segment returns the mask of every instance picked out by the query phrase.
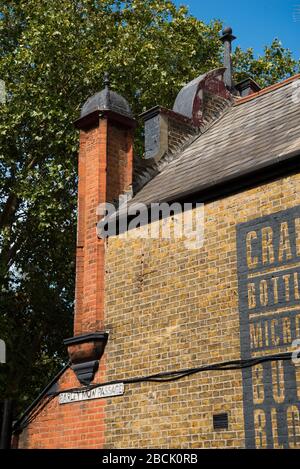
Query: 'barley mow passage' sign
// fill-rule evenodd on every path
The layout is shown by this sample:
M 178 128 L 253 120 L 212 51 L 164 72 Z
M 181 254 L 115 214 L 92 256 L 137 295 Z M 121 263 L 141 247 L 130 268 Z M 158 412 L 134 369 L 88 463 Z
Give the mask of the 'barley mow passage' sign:
M 124 383 L 115 383 L 117 384 L 106 385 L 93 388 L 94 389 L 72 392 L 68 392 L 60 393 L 59 398 L 59 404 L 65 404 L 69 403 L 82 401 L 95 399 L 104 398 L 116 396 L 124 394 Z
M 243 360 L 290 351 L 294 340 L 300 339 L 300 205 L 296 207 L 244 223 L 237 226 L 237 247 L 239 294 L 241 354 Z M 296 365 L 290 360 L 279 360 L 262 363 L 251 368 L 243 369 L 244 411 L 246 448 L 300 448 L 300 366 Z

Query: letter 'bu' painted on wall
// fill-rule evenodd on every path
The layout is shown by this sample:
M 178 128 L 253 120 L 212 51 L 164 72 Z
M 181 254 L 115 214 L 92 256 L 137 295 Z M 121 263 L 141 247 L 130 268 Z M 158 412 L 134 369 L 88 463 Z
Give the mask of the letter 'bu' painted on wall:
M 239 295 L 241 358 L 246 359 L 292 351 L 292 342 L 300 337 L 300 206 L 244 223 L 237 226 L 237 248 Z M 295 366 L 291 360 L 280 360 L 260 364 L 251 368 L 243 369 L 243 389 L 246 448 L 300 448 L 300 366 Z

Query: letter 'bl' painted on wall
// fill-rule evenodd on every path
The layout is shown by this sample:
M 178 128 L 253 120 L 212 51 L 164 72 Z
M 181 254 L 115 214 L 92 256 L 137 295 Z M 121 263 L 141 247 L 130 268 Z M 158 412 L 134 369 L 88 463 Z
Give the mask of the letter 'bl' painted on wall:
M 300 205 L 291 209 L 260 218 L 237 226 L 237 255 L 238 265 L 241 359 L 247 359 L 289 351 L 293 351 L 292 342 L 300 337 Z M 246 448 L 300 448 L 300 367 L 287 360 L 268 362 L 243 370 L 243 389 Z

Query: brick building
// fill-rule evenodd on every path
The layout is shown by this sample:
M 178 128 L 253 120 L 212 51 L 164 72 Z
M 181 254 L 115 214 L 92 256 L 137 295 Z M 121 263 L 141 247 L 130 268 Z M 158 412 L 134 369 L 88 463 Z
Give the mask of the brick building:
M 224 30 L 225 66 L 197 78 L 180 90 L 172 111 L 158 106 L 141 115 L 145 123 L 145 159 L 133 158 L 134 118 L 125 99 L 109 89 L 107 79 L 103 90 L 85 102 L 76 125 L 80 130 L 76 299 L 74 337 L 66 340 L 70 362 L 43 392 L 15 425 L 15 440 L 20 448 L 300 448 L 300 368 L 290 358 L 294 340 L 300 337 L 300 119 L 300 76 L 296 76 L 276 85 L 262 90 L 250 79 L 234 86 L 231 79 L 230 50 L 232 31 Z M 137 236 L 138 227 L 122 225 L 123 207 L 116 208 L 117 233 L 104 239 L 97 235 L 97 207 L 104 202 L 116 202 L 121 194 L 129 195 L 128 206 L 132 211 L 142 203 L 147 205 L 148 214 L 153 203 L 190 203 L 189 213 L 204 218 L 204 245 L 189 246 L 185 236 L 172 238 Z M 142 230 L 161 227 L 167 222 L 173 227 L 177 219 L 171 212 L 169 218 L 148 219 Z

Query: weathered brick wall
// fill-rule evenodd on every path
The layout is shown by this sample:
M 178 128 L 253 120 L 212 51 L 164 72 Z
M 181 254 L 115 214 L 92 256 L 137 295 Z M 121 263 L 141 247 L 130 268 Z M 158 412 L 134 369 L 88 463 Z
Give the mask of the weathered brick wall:
M 248 324 L 240 326 L 238 268 L 242 260 L 237 250 L 237 225 L 266 216 L 300 205 L 300 175 L 294 175 L 206 204 L 205 209 L 205 245 L 197 250 L 186 250 L 183 241 L 122 239 L 118 237 L 109 239 L 106 245 L 105 329 L 110 331 L 105 357 L 105 375 L 96 374 L 96 383 L 204 365 L 241 358 L 240 340 Z M 287 405 L 272 421 L 272 446 L 281 446 L 275 432 L 288 411 L 289 430 L 284 437 L 285 444 L 297 448 L 300 444 L 299 402 L 294 403 L 291 397 L 295 387 L 292 375 L 276 375 L 272 390 L 270 382 L 274 377 L 267 374 L 262 379 L 259 366 L 252 382 L 248 379 L 249 402 L 243 399 L 243 381 L 241 371 L 209 371 L 167 383 L 126 384 L 124 396 L 88 402 L 59 405 L 56 398 L 21 435 L 20 447 L 104 447 L 108 448 L 131 447 L 196 448 L 245 447 L 244 415 L 253 412 L 251 401 L 254 395 L 256 402 L 255 439 L 257 448 L 267 444 L 266 432 L 270 432 L 270 423 L 264 421 L 272 392 L 279 398 L 284 380 Z M 213 430 L 213 414 L 228 412 L 229 430 Z M 58 383 L 66 389 L 78 385 L 70 370 Z M 259 355 L 277 352 L 275 348 L 270 351 L 259 351 Z M 291 349 L 288 343 L 280 351 Z M 298 372 L 298 393 L 300 385 Z
M 106 326 L 111 333 L 107 349 L 107 380 L 120 379 L 232 360 L 241 359 L 240 344 L 240 323 L 238 290 L 236 230 L 238 224 L 287 209 L 300 204 L 299 186 L 300 174 L 280 180 L 205 205 L 205 242 L 203 248 L 195 251 L 187 251 L 182 241 L 130 240 L 110 239 L 106 251 Z M 240 371 L 214 371 L 196 375 L 165 384 L 149 383 L 128 385 L 124 396 L 108 400 L 106 408 L 105 447 L 245 447 L 242 375 Z M 213 431 L 213 415 L 228 411 L 229 421 L 229 431 Z M 256 446 L 266 446 L 265 433 L 258 428 L 264 424 L 258 412 L 256 426 Z M 295 412 L 296 444 L 300 446 L 300 423 Z M 295 443 L 291 436 L 289 446 L 294 447 Z M 288 346 L 272 352 L 287 350 Z M 257 355 L 269 353 L 261 351 Z M 259 387 L 253 391 L 259 392 Z
M 31 424 L 25 428 L 19 437 L 18 448 L 50 449 L 61 448 L 98 449 L 103 447 L 104 441 L 104 416 L 105 400 L 100 400 L 79 402 L 70 404 L 60 405 L 58 401 L 58 397 L 54 397 L 50 402 L 41 412 Z M 73 372 L 69 368 L 59 380 L 58 387 L 61 390 L 65 390 L 78 387 L 78 382 Z M 105 370 L 97 373 L 97 380 L 105 380 Z
M 106 157 L 107 135 L 107 123 L 106 119 L 101 119 L 93 128 L 81 132 L 80 136 L 79 169 L 78 202 L 78 219 L 76 265 L 76 292 L 74 330 L 75 335 L 93 331 L 97 329 L 101 330 L 103 326 L 103 290 L 104 272 L 103 268 L 104 258 L 104 243 L 95 236 L 95 226 L 97 221 L 96 210 L 99 204 L 105 202 L 106 192 Z M 98 290 L 95 290 L 95 277 L 97 281 Z
M 107 178 L 106 185 L 107 189 L 106 194 L 106 201 L 110 202 L 118 199 L 119 195 L 128 190 L 131 184 L 132 174 L 132 130 L 113 123 L 109 122 L 107 138 Z
M 117 199 L 119 195 L 128 190 L 131 184 L 132 164 L 132 130 L 106 119 L 102 118 L 91 127 L 80 131 L 79 171 L 78 200 L 78 219 L 76 273 L 76 293 L 74 331 L 75 335 L 103 329 L 104 287 L 104 242 L 97 238 L 95 228 L 98 221 L 97 209 L 100 204 Z

